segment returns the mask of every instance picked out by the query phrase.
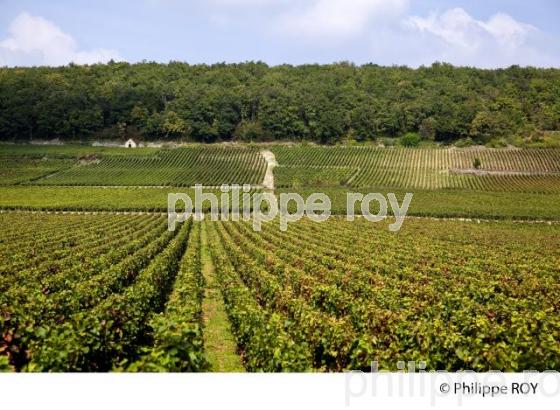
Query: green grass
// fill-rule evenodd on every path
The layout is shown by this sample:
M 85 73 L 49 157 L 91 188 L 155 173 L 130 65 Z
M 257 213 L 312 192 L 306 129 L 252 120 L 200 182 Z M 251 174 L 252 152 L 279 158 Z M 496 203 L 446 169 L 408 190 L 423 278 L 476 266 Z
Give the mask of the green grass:
M 90 145 L 71 144 L 69 145 L 38 145 L 6 144 L 0 144 L 0 157 L 9 156 L 16 156 L 32 158 L 41 158 L 46 156 L 50 158 L 77 158 L 90 155 L 109 156 L 128 156 L 132 154 L 138 156 L 153 155 L 162 149 L 158 148 L 138 148 L 132 149 L 121 147 L 94 147 Z
M 194 199 L 194 190 L 187 188 L 152 188 L 44 187 L 24 186 L 4 187 L 0 189 L 0 209 L 99 211 L 152 211 L 167 212 L 167 193 L 186 193 Z M 414 195 L 407 215 L 442 217 L 454 217 L 504 219 L 539 219 L 556 220 L 560 219 L 560 194 L 541 194 L 447 190 L 410 190 Z M 379 192 L 384 194 L 394 192 L 400 202 L 407 191 L 384 188 L 374 188 L 366 190 L 338 188 L 287 188 L 275 190 L 277 194 L 284 192 L 297 192 L 306 197 L 315 192 L 325 192 L 331 200 L 333 214 L 346 214 L 346 193 L 351 192 Z M 205 190 L 205 192 L 220 192 L 213 190 Z M 204 203 L 206 210 L 209 203 Z
M 276 190 L 277 195 L 283 192 L 298 192 L 306 199 L 310 194 L 317 192 L 325 193 L 331 200 L 332 214 L 346 214 L 346 195 L 350 192 L 360 192 L 364 194 L 372 192 L 379 192 L 385 196 L 390 192 L 395 193 L 400 205 L 407 191 L 414 194 L 407 215 L 412 216 L 481 218 L 494 219 L 533 219 L 560 220 L 560 194 L 540 194 L 497 192 L 485 192 L 454 190 L 409 190 L 382 188 L 372 188 L 367 190 L 359 189 L 331 188 L 302 188 L 297 190 L 291 189 L 282 189 Z M 371 212 L 377 212 L 376 203 L 374 200 L 371 204 Z M 360 213 L 359 204 L 355 208 L 356 215 Z
M 67 187 L 35 186 L 5 186 L 0 188 L 0 209 L 47 210 L 100 211 L 152 211 L 167 212 L 168 193 L 184 193 L 190 196 L 194 202 L 195 190 L 190 188 L 144 188 L 128 187 L 124 188 L 110 187 Z M 205 190 L 202 192 L 212 192 L 219 195 L 221 191 L 213 190 Z M 205 201 L 202 205 L 205 209 L 209 208 L 209 203 Z
M 205 297 L 202 305 L 204 326 L 204 345 L 207 358 L 211 366 L 211 370 L 217 372 L 240 372 L 244 371 L 240 356 L 237 353 L 237 346 L 231 331 L 224 304 L 218 284 L 216 280 L 216 272 L 211 257 L 207 238 L 206 227 L 204 224 L 204 228 L 201 233 L 201 256 L 202 270 L 205 281 Z

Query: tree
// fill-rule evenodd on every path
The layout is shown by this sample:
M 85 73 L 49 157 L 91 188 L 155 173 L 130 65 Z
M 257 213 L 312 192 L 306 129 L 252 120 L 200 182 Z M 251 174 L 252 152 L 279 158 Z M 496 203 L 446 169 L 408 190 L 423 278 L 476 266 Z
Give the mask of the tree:
M 240 122 L 235 131 L 234 136 L 236 140 L 247 142 L 259 141 L 264 139 L 264 132 L 261 125 L 258 121 L 244 121 L 246 120 Z
M 375 108 L 369 104 L 365 103 L 359 105 L 351 112 L 351 127 L 353 136 L 356 141 L 374 140 L 377 136 L 378 130 L 378 123 Z
M 174 138 L 187 136 L 191 130 L 190 125 L 176 113 L 173 111 L 166 111 L 163 116 L 162 122 L 161 126 L 166 138 Z
M 432 116 L 427 118 L 423 119 L 420 125 L 419 129 L 419 133 L 422 139 L 425 140 L 433 141 L 435 138 L 437 126 L 437 122 Z
M 316 141 L 322 143 L 335 143 L 348 136 L 363 141 L 381 137 L 395 137 L 417 131 L 422 140 L 453 141 L 471 136 L 479 142 L 525 136 L 532 132 L 560 130 L 560 69 L 512 68 L 496 70 L 483 70 L 440 63 L 416 69 L 405 67 L 382 67 L 371 64 L 357 66 L 350 63 L 293 66 L 285 65 L 270 67 L 263 63 L 196 65 L 174 62 L 168 64 L 144 63 L 133 64 L 115 62 L 88 66 L 71 65 L 64 67 L 0 68 L 0 139 L 17 141 L 35 138 L 79 138 L 103 134 L 113 137 L 118 135 L 118 124 L 127 124 L 127 136 L 132 130 L 148 138 L 191 138 L 196 141 L 209 142 L 220 140 L 262 138 Z
M 405 147 L 414 147 L 418 146 L 421 140 L 420 136 L 416 133 L 409 132 L 402 136 L 400 140 L 401 145 Z
M 493 138 L 502 137 L 512 130 L 506 118 L 500 113 L 495 113 L 488 111 L 482 111 L 477 113 L 471 124 L 470 130 L 470 134 L 474 140 L 475 140 L 479 143 L 484 144 L 488 142 Z

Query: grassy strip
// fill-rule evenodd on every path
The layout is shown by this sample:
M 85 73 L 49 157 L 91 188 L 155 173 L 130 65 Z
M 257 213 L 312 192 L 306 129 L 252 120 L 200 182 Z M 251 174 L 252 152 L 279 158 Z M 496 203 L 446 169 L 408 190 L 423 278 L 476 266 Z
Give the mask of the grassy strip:
M 332 214 L 346 214 L 346 193 L 351 192 L 379 192 L 385 195 L 390 192 L 395 193 L 400 204 L 406 192 L 412 192 L 414 195 L 407 215 L 438 217 L 454 217 L 500 219 L 536 219 L 553 220 L 560 219 L 560 194 L 543 194 L 449 190 L 397 190 L 389 188 L 373 188 L 366 190 L 342 188 L 302 188 L 298 189 L 285 188 L 276 190 L 277 195 L 284 192 L 297 192 L 305 198 L 315 192 L 324 192 L 332 200 Z M 13 210 L 122 211 L 148 211 L 167 212 L 167 194 L 181 192 L 189 195 L 194 199 L 194 190 L 187 188 L 98 188 L 76 187 L 1 187 L 0 209 Z M 209 207 L 209 202 L 202 204 L 206 211 Z M 356 204 L 356 214 L 360 213 L 359 204 Z M 372 207 L 377 203 L 373 200 Z M 217 193 L 219 191 L 204 191 Z M 293 200 L 289 205 L 294 206 Z
M 203 229 L 201 240 L 201 251 L 202 269 L 206 284 L 206 293 L 203 305 L 203 309 L 205 328 L 205 344 L 208 360 L 213 371 L 226 372 L 239 372 L 244 371 L 240 356 L 237 353 L 237 346 L 232 334 L 217 280 L 216 275 L 215 267 L 212 261 L 209 248 L 206 229 Z
M 346 194 L 350 192 L 360 192 L 365 194 L 372 192 L 379 192 L 386 197 L 388 193 L 394 193 L 401 205 L 406 193 L 410 192 L 414 194 L 407 215 L 414 216 L 443 217 L 452 217 L 523 220 L 560 220 L 560 194 L 540 194 L 497 192 L 463 191 L 459 190 L 397 190 L 389 188 L 372 188 L 367 190 L 335 188 L 331 189 L 313 188 L 295 190 L 285 189 L 276 190 L 277 195 L 284 192 L 297 192 L 305 198 L 315 192 L 325 193 L 331 200 L 332 215 L 343 215 L 347 213 Z M 377 202 L 371 201 L 370 212 L 377 213 L 378 209 Z M 355 214 L 361 214 L 360 203 L 355 203 Z M 293 212 L 293 200 L 290 204 Z M 387 212 L 391 213 L 390 205 Z
M 245 285 L 232 265 L 219 237 L 214 222 L 206 225 L 211 228 L 208 238 L 214 265 L 218 273 L 217 278 L 224 301 L 226 311 L 238 344 L 242 350 L 245 368 L 249 371 L 304 371 L 311 368 L 311 358 L 305 347 L 295 343 L 285 329 L 286 323 L 282 319 L 281 315 L 265 311 L 254 298 L 251 292 Z
M 168 200 L 168 193 L 183 193 L 189 195 L 194 204 L 195 190 L 191 188 L 179 187 L 160 188 L 112 187 L 47 187 L 20 186 L 16 187 L 0 187 L 0 209 L 11 210 L 80 211 L 146 211 L 167 212 Z M 220 190 L 204 190 L 204 192 L 213 192 L 220 198 Z M 206 200 L 203 204 L 203 210 L 208 210 L 211 206 Z M 179 202 L 178 211 L 183 203 Z M 239 199 L 242 205 L 242 194 Z

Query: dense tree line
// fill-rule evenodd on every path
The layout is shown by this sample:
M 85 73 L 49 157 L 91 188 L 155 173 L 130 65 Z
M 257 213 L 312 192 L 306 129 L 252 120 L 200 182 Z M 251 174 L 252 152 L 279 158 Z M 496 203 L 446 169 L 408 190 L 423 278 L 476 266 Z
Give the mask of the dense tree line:
M 446 141 L 469 137 L 478 142 L 515 135 L 529 136 L 544 130 L 560 130 L 560 69 L 512 68 L 493 70 L 455 67 L 439 63 L 417 69 L 371 65 L 356 66 L 350 63 L 294 66 L 286 65 L 271 67 L 259 62 L 236 64 L 192 65 L 174 62 L 168 64 L 146 63 L 133 64 L 112 62 L 105 65 L 20 68 L 0 68 L 0 136 L 1 140 L 120 138 L 135 136 L 148 140 L 157 139 L 203 141 L 231 140 L 254 141 L 287 139 L 331 143 L 348 139 L 360 141 L 418 133 L 422 139 Z

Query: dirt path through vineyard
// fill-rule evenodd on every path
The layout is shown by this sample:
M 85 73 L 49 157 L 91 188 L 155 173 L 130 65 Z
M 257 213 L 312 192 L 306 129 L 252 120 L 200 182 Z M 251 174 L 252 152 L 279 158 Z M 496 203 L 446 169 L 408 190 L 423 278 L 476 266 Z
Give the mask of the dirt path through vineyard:
M 278 165 L 276 161 L 274 153 L 268 150 L 261 150 L 261 154 L 267 163 L 267 167 L 264 179 L 262 183 L 263 188 L 269 190 L 274 191 L 274 179 L 273 168 Z

